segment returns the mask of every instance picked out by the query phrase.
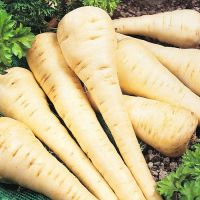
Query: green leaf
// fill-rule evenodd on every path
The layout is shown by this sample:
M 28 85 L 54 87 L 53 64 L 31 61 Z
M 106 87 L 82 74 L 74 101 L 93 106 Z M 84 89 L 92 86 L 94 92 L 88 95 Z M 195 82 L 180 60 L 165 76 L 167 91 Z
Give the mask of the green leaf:
M 22 43 L 20 44 L 24 46 L 24 48 L 30 48 L 31 46 L 32 41 L 34 40 L 34 36 L 31 32 L 31 29 L 28 27 L 23 27 L 23 26 L 21 23 L 20 25 L 15 31 L 15 36 L 10 40 L 13 42 Z
M 2 1 L 0 1 L 0 10 L 4 10 L 6 6 L 6 4 Z
M 26 56 L 26 53 L 27 49 L 31 47 L 32 42 L 34 39 L 34 35 L 29 27 L 25 27 L 21 24 L 20 23 L 17 27 L 17 22 L 13 20 L 11 15 L 6 12 L 5 10 L 1 10 L 0 15 L 0 63 L 6 66 L 11 66 L 12 62 L 13 56 L 17 56 L 19 58 Z
M 193 199 L 197 200 L 197 198 L 200 198 L 200 181 L 192 180 L 194 181 L 189 181 L 184 184 L 180 191 L 181 195 L 181 200 L 195 200 Z
M 199 157 L 200 153 L 200 144 L 197 144 L 193 146 L 193 150 L 194 150 L 196 151 L 189 150 L 184 154 L 183 158 L 183 162 L 187 165 L 198 165 L 200 168 L 200 155 Z
M 23 54 L 22 53 L 23 50 L 21 48 L 19 44 L 15 43 L 14 42 L 12 49 L 13 54 L 19 58 L 22 58 Z
M 60 0 L 13 0 L 11 1 L 10 1 L 6 8 L 7 8 L 8 12 L 12 14 L 14 19 L 20 22 L 26 26 L 30 26 L 32 29 L 32 31 L 39 33 L 47 30 L 48 22 L 53 16 L 58 16 L 56 15 L 57 13 L 58 7 Z
M 159 191 L 161 195 L 165 196 L 167 200 L 171 200 L 174 194 L 174 192 L 177 192 L 178 191 L 178 187 L 177 189 L 175 182 L 176 182 L 176 173 L 172 173 L 169 175 L 164 179 L 159 182 L 158 182 L 157 186 L 157 190 Z
M 0 44 L 0 63 L 2 63 L 8 66 L 10 66 L 12 62 L 12 56 L 11 49 L 8 47 L 2 44 Z
M 86 6 L 95 6 L 103 9 L 109 13 L 110 14 L 114 13 L 113 12 L 117 7 L 120 2 L 120 0 L 83 0 L 83 5 Z
M 162 195 L 168 200 L 171 200 L 176 191 L 177 192 L 178 192 L 181 200 L 200 200 L 200 144 L 197 144 L 193 146 L 192 150 L 187 150 L 187 151 L 184 155 L 182 161 L 182 163 L 176 171 L 171 173 L 166 177 L 162 180 L 158 182 L 157 187 L 157 189 L 160 193 Z

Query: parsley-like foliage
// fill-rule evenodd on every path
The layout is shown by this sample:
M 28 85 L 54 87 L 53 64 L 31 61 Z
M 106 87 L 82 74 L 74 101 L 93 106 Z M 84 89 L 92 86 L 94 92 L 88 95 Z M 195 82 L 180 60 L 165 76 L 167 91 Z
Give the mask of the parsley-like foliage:
M 192 150 L 188 150 L 184 155 L 182 161 L 182 163 L 176 171 L 171 173 L 165 178 L 159 182 L 158 183 L 158 190 L 166 199 L 167 200 L 172 200 L 175 194 L 177 194 L 180 196 L 180 200 L 200 200 L 200 144 L 195 144 L 197 145 L 194 145 Z
M 5 9 L 6 5 L 4 2 L 0 1 L 0 10 L 1 10 Z
M 13 58 L 15 57 L 20 59 L 26 55 L 26 53 L 27 49 L 31 47 L 31 44 L 34 38 L 34 36 L 29 27 L 24 27 L 21 23 L 19 24 L 14 20 L 13 20 L 11 15 L 6 12 L 6 11 L 1 9 L 0 12 L 0 66 L 1 70 L 6 66 L 8 67 L 12 65 Z
M 117 7 L 120 2 L 120 0 L 82 0 L 83 5 L 88 6 L 94 6 L 99 7 L 103 9 L 109 13 L 109 14 L 113 14 L 113 12 Z
M 56 0 L 47 1 L 43 0 L 13 0 L 6 4 L 6 9 L 9 13 L 13 15 L 13 17 L 16 21 L 20 22 L 26 26 L 27 26 L 31 27 L 33 32 L 37 33 L 42 32 L 46 30 L 48 25 L 48 21 L 55 15 L 56 15 L 56 9 L 57 5 L 58 5 Z

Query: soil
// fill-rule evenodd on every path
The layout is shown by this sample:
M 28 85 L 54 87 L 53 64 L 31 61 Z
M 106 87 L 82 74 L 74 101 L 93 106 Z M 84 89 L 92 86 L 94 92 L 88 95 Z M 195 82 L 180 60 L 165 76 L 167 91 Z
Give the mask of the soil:
M 113 18 L 127 17 L 134 16 L 139 16 L 149 14 L 154 14 L 159 12 L 170 11 L 178 9 L 192 9 L 196 10 L 200 12 L 200 1 L 198 0 L 142 0 L 125 0 L 120 2 L 120 4 L 116 10 L 113 15 Z M 176 168 L 180 165 L 181 161 L 181 157 L 177 158 L 170 158 L 163 155 L 149 146 L 145 144 L 142 144 L 143 150 L 144 155 L 148 165 L 155 180 L 157 181 L 162 179 L 169 173 L 176 170 Z M 198 129 L 196 134 L 194 134 L 190 142 L 190 146 L 195 143 L 200 142 L 200 129 Z M 146 40 L 153 41 L 153 40 L 145 37 Z
M 198 11 L 200 11 L 200 1 L 198 0 L 152 0 L 122 0 L 120 4 L 114 13 L 113 17 L 115 18 L 124 17 L 135 16 L 139 16 L 147 14 L 152 14 L 160 12 L 176 10 L 177 9 L 194 9 Z
M 156 182 L 162 179 L 169 173 L 176 170 L 177 168 L 181 163 L 181 157 L 176 158 L 172 158 L 165 156 L 149 146 L 144 144 L 146 146 L 143 152 L 144 155 L 149 168 Z M 190 141 L 189 147 L 198 142 L 200 142 L 200 130 L 197 130 L 199 131 L 195 134 L 193 136 Z

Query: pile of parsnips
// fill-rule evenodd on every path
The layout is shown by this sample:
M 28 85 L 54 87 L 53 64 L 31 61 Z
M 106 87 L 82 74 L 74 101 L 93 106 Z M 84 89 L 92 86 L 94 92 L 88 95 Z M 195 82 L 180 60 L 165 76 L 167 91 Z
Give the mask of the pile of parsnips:
M 186 150 L 189 139 L 195 131 L 200 117 L 200 64 L 200 51 L 193 49 L 180 49 L 169 47 L 165 47 L 115 33 L 115 28 L 118 32 L 132 34 L 139 34 L 153 37 L 166 42 L 183 47 L 190 47 L 198 44 L 200 40 L 200 14 L 191 10 L 177 11 L 148 16 L 114 20 L 114 25 L 108 14 L 99 8 L 91 7 L 81 7 L 67 14 L 59 24 L 57 33 L 45 33 L 37 35 L 36 39 L 28 53 L 27 58 L 31 71 L 18 67 L 7 70 L 6 74 L 0 76 L 0 110 L 6 117 L 0 118 L 0 175 L 1 179 L 7 179 L 57 200 L 88 200 L 92 199 L 109 200 L 157 200 L 162 199 L 156 190 L 156 186 L 142 154 L 134 131 L 143 140 L 165 154 L 171 156 L 179 156 Z M 106 135 L 99 123 L 88 99 L 93 103 L 93 107 L 101 113 L 111 132 L 120 152 L 120 156 Z M 50 110 L 45 93 L 53 104 L 57 112 L 73 135 L 76 141 L 69 135 L 67 130 Z M 65 166 L 53 157 L 42 145 L 39 140 L 46 144 L 63 162 Z M 124 93 L 142 97 L 137 97 L 122 95 L 121 88 Z M 87 93 L 83 88 L 80 80 L 84 83 Z

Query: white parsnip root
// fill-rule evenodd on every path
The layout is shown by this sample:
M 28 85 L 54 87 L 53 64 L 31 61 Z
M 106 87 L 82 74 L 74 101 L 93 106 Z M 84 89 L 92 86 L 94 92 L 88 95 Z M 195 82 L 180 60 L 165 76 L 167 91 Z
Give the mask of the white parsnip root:
M 177 157 L 182 155 L 186 151 L 189 142 L 196 129 L 198 124 L 198 120 L 196 116 L 190 111 L 180 107 L 175 106 L 162 102 L 141 97 L 139 97 L 124 95 L 124 103 L 126 106 L 133 126 L 137 136 L 146 143 L 153 147 L 164 155 L 172 157 Z M 95 111 L 99 112 L 98 108 L 95 103 L 88 91 L 87 90 L 87 95 L 90 102 Z
M 37 84 L 37 83 L 32 74 L 29 70 L 22 68 L 16 67 L 8 70 L 6 75 L 0 75 L 0 110 L 5 116 L 13 118 L 22 122 L 28 126 L 38 138 L 48 146 L 67 166 L 79 179 L 95 196 L 99 197 L 105 197 L 101 199 L 107 199 L 105 195 L 113 192 L 103 178 L 80 148 L 76 143 L 71 137 L 67 131 L 52 112 L 51 112 L 49 107 L 44 93 Z M 43 76 L 43 82 L 47 81 L 48 74 L 46 72 Z
M 118 42 L 118 50 L 117 54 L 118 64 L 118 76 L 120 81 L 120 85 L 123 91 L 128 94 L 140 96 L 161 101 L 174 105 L 185 108 L 193 112 L 198 118 L 200 124 L 200 98 L 189 89 L 182 83 L 166 68 L 162 65 L 152 53 L 136 40 L 128 39 L 124 39 Z
M 64 56 L 67 62 L 71 68 L 84 83 L 88 89 L 97 105 L 111 131 L 117 145 L 124 160 L 137 182 L 140 188 L 143 192 L 147 200 L 156 199 L 162 199 L 156 190 L 156 185 L 146 163 L 137 140 L 125 107 L 123 104 L 123 99 L 117 76 L 116 63 L 116 52 L 117 42 L 115 32 L 109 15 L 101 9 L 93 7 L 81 7 L 67 14 L 61 21 L 58 26 L 57 34 L 59 43 Z M 122 193 L 118 197 L 121 199 L 144 199 L 135 188 L 128 193 Z
M 145 15 L 137 17 L 133 17 L 117 19 L 113 20 L 113 22 L 116 32 L 125 34 L 136 35 L 141 35 L 151 37 L 159 40 L 159 41 L 167 43 L 180 47 L 188 48 L 189 47 L 197 47 L 200 43 L 200 13 L 194 10 L 184 9 L 186 10 L 178 10 L 167 12 L 150 15 Z
M 124 98 L 127 109 L 134 128 L 138 137 L 146 143 L 152 146 L 163 154 L 168 156 L 173 157 L 181 156 L 186 150 L 189 142 L 197 127 L 198 123 L 198 119 L 193 113 L 188 110 L 175 106 L 161 102 L 140 97 L 134 97 L 125 95 Z
M 132 39 L 136 40 L 146 47 L 148 48 L 148 50 L 152 52 L 160 62 L 180 80 L 195 93 L 199 96 L 200 96 L 200 51 L 199 49 L 185 49 L 170 47 L 165 47 L 161 45 L 151 43 L 146 41 L 133 38 Z
M 10 180 L 22 186 L 43 194 L 52 199 L 57 200 L 70 200 L 74 199 L 81 200 L 97 200 L 93 195 L 89 193 L 73 174 L 72 174 L 47 151 L 39 141 L 28 128 L 22 123 L 9 118 L 1 117 L 0 120 L 0 177 Z
M 116 194 L 116 196 L 109 191 L 103 196 L 99 196 L 99 199 L 107 199 L 109 200 L 118 198 L 126 200 L 136 198 L 132 194 L 136 189 L 140 195 L 143 196 L 132 175 L 124 163 L 114 147 L 109 140 L 98 121 L 94 112 L 90 105 L 79 80 L 75 73 L 70 69 L 63 56 L 56 37 L 56 34 L 52 33 L 44 33 L 36 36 L 36 39 L 31 49 L 29 50 L 27 58 L 29 65 L 35 77 L 54 105 L 57 111 L 80 145 L 81 147 Z M 42 81 L 45 74 L 49 74 L 46 82 Z M 43 56 L 39 57 L 42 52 Z

